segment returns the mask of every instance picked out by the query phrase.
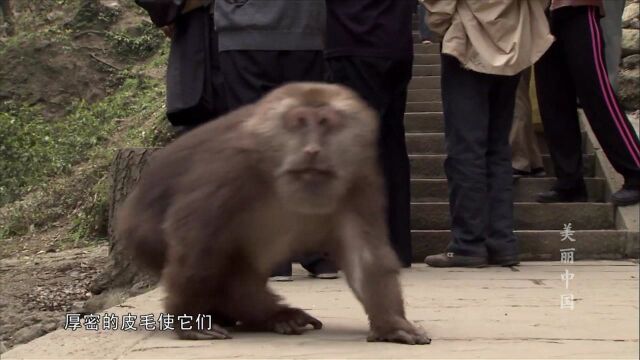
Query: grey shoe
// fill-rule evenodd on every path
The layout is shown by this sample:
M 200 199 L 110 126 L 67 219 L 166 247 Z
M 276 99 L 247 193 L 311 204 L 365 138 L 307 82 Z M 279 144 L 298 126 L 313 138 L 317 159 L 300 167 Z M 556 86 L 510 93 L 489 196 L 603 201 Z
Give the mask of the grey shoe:
M 611 198 L 612 203 L 618 206 L 626 206 L 633 205 L 640 202 L 640 186 L 634 186 L 630 184 L 625 183 L 623 187 L 612 195 Z
M 430 266 L 435 267 L 466 267 L 479 268 L 488 266 L 488 261 L 486 257 L 466 256 L 461 255 L 457 255 L 452 252 L 448 252 L 440 254 L 427 256 L 425 259 L 425 263 Z

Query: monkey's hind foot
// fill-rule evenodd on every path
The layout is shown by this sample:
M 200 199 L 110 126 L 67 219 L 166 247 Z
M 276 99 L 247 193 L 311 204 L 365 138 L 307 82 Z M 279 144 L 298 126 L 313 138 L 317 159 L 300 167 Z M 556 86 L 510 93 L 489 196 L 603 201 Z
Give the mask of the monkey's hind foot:
M 207 329 L 187 330 L 175 329 L 180 339 L 187 340 L 217 340 L 230 339 L 232 338 L 228 331 L 218 325 L 213 324 L 211 329 Z
M 413 345 L 419 345 L 430 344 L 431 340 L 427 335 L 425 331 L 422 327 L 413 325 L 407 322 L 407 326 L 400 328 L 391 329 L 386 331 L 378 331 L 372 330 L 367 339 L 368 342 L 392 342 Z
M 268 322 L 268 327 L 270 330 L 280 334 L 291 335 L 298 335 L 302 334 L 309 324 L 315 329 L 321 329 L 323 325 L 319 320 L 313 317 L 301 309 L 293 308 L 286 308 L 277 312 Z

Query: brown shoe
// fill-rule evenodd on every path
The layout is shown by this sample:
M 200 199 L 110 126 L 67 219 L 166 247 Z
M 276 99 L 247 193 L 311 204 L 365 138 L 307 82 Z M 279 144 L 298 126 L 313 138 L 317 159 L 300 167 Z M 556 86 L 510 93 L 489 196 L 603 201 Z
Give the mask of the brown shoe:
M 488 262 L 487 258 L 483 257 L 469 256 L 457 255 L 452 252 L 448 252 L 440 254 L 427 256 L 425 259 L 425 263 L 430 266 L 435 267 L 466 267 L 479 268 L 488 266 Z

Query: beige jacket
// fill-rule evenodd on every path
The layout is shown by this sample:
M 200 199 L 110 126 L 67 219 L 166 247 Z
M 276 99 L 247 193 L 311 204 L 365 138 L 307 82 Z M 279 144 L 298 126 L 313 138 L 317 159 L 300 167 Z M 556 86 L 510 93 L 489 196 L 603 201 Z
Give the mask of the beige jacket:
M 548 21 L 544 12 L 549 0 L 422 0 L 423 4 L 427 9 L 427 22 L 431 31 L 442 37 L 442 52 L 454 56 L 467 68 L 477 72 L 500 75 L 515 75 L 536 62 L 546 51 L 555 39 L 550 32 Z

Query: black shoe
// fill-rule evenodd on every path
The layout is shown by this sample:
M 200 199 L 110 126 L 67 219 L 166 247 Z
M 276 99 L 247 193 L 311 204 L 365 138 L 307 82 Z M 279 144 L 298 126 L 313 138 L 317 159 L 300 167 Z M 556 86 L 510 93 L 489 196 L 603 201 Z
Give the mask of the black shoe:
M 494 265 L 506 267 L 515 266 L 519 264 L 520 262 L 518 253 L 513 255 L 499 256 L 491 256 L 489 259 L 489 263 L 490 265 Z
M 621 189 L 614 193 L 611 197 L 611 202 L 618 206 L 626 206 L 633 205 L 640 202 L 640 186 L 635 185 L 630 185 L 626 182 Z
M 518 179 L 524 177 L 544 177 L 547 175 L 545 170 L 543 169 L 545 168 L 535 168 L 530 171 L 521 170 L 514 168 L 512 169 L 513 173 L 513 177 L 514 179 Z
M 427 256 L 424 261 L 428 265 L 434 267 L 468 267 L 479 268 L 488 266 L 487 258 L 483 257 L 469 256 L 457 255 L 451 252 Z
M 539 177 L 539 178 L 548 176 L 544 168 L 535 168 L 531 170 L 531 177 Z
M 553 189 L 548 191 L 539 193 L 537 195 L 537 202 L 542 203 L 560 203 L 583 202 L 588 202 L 588 197 L 585 189 L 575 190 L 563 190 Z
M 292 272 L 292 266 L 290 262 L 287 263 L 281 264 L 280 264 L 271 275 L 270 280 L 280 282 L 293 281 Z
M 334 279 L 338 278 L 338 270 L 332 261 L 326 260 L 322 260 L 315 262 L 309 271 L 312 277 L 320 279 Z

